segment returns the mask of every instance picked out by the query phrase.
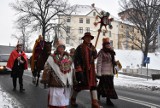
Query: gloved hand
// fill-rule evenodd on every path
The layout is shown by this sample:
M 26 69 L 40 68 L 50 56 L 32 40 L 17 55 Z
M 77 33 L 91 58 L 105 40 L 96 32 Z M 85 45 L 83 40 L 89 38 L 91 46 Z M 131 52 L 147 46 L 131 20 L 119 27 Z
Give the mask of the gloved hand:
M 95 49 L 93 52 L 92 50 L 92 55 L 95 57 L 97 57 L 97 51 Z
M 76 75 L 76 79 L 78 83 L 82 83 L 84 81 L 83 72 L 77 72 L 75 73 Z
M 96 78 L 99 79 L 102 77 L 98 75 L 97 76 L 96 74 Z

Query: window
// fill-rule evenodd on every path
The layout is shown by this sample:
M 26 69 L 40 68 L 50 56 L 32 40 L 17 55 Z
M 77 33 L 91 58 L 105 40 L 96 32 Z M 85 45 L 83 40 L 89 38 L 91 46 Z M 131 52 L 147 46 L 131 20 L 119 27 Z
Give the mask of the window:
M 0 61 L 5 62 L 7 62 L 9 58 L 10 55 L 5 55 L 1 54 L 0 57 Z
M 134 46 L 132 44 L 131 49 L 134 50 Z
M 68 25 L 66 28 L 66 33 L 70 33 L 70 27 Z
M 71 18 L 69 17 L 67 17 L 67 22 L 71 22 Z
M 158 27 L 158 32 L 160 36 L 160 24 Z
M 83 23 L 83 18 L 79 18 L 79 23 Z
M 79 27 L 79 33 L 82 34 L 83 32 L 83 27 Z
M 69 37 L 66 37 L 66 44 L 69 44 Z
M 90 27 L 86 27 L 86 32 L 90 32 Z
M 82 42 L 82 39 L 80 37 L 79 39 L 79 44 L 83 43 Z
M 132 41 L 134 41 L 134 36 L 132 36 Z
M 90 24 L 90 19 L 88 17 L 86 20 L 86 24 Z
M 109 31 L 109 37 L 111 37 L 111 31 Z
M 93 12 L 93 16 L 96 16 L 96 12 Z
M 106 32 L 104 30 L 103 32 L 103 36 L 105 36 Z
M 110 46 L 114 47 L 113 46 L 113 40 L 110 40 Z

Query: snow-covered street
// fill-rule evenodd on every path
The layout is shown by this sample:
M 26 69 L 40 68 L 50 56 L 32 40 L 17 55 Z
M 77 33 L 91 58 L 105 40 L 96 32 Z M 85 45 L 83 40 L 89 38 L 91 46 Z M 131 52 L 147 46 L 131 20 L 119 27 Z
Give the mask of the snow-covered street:
M 20 107 L 20 103 L 13 97 L 4 91 L 1 87 L 0 85 L 0 108 L 20 108 L 19 105 Z
M 148 79 L 148 80 L 145 78 L 134 77 L 126 75 L 119 74 L 117 78 L 116 75 L 114 79 L 115 86 L 119 86 L 132 88 L 141 89 L 148 90 L 156 92 L 160 92 L 160 80 L 156 80 Z M 20 104 L 17 100 L 7 93 L 0 87 L 0 108 L 21 108 L 17 106 L 20 106 Z

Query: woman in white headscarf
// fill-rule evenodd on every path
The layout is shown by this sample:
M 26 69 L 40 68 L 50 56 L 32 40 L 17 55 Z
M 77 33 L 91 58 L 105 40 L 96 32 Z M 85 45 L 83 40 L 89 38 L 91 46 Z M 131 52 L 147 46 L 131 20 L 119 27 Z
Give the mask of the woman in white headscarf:
M 72 67 L 72 60 L 68 53 L 66 52 L 65 51 L 65 46 L 61 44 L 62 45 L 58 45 L 56 51 L 55 50 L 54 54 L 50 55 L 48 59 L 45 64 L 44 68 L 44 72 L 42 78 L 42 82 L 48 83 L 49 87 L 48 102 L 48 107 L 51 108 L 67 108 L 68 104 L 69 106 L 69 101 L 71 93 L 72 83 L 73 83 Z

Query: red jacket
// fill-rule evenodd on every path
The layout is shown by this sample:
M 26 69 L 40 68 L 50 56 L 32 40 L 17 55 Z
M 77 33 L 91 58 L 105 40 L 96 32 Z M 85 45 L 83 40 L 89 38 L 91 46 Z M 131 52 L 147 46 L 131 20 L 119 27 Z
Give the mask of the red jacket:
M 28 67 L 28 62 L 27 57 L 24 51 L 23 50 L 21 54 L 20 54 L 16 51 L 18 50 L 13 50 L 11 53 L 7 63 L 7 67 L 6 65 L 7 69 L 12 70 L 15 60 L 20 56 L 24 56 L 23 57 L 25 60 L 25 69 L 29 68 Z

